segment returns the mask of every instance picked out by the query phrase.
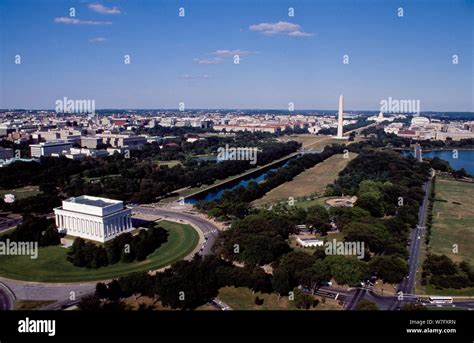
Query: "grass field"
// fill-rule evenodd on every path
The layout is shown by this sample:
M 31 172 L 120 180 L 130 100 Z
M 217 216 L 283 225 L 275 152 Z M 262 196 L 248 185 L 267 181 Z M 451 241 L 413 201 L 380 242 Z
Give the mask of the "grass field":
M 294 301 L 290 301 L 287 297 L 278 297 L 278 295 L 274 293 L 269 294 L 257 292 L 253 294 L 250 289 L 242 287 L 237 288 L 233 287 L 224 287 L 219 290 L 218 298 L 229 306 L 234 310 L 299 310 L 294 306 Z M 338 310 L 342 309 L 342 306 L 338 305 L 337 301 L 330 299 L 326 299 L 324 303 L 322 302 L 320 297 L 314 297 L 320 301 L 318 305 L 310 310 Z M 264 300 L 263 305 L 256 305 L 255 300 L 256 296 Z
M 279 140 L 284 142 L 289 141 L 295 141 L 301 143 L 305 149 L 313 149 L 318 150 L 323 148 L 327 145 L 334 143 L 340 142 L 342 141 L 334 139 L 330 136 L 319 136 L 311 134 L 298 134 L 294 135 L 282 136 Z
M 468 183 L 436 178 L 436 195 L 433 210 L 433 226 L 429 246 L 431 253 L 439 255 L 444 254 L 450 257 L 453 261 L 458 262 L 465 260 L 474 265 L 474 199 L 470 196 L 474 191 L 474 185 Z M 416 294 L 436 295 L 469 296 L 474 295 L 474 287 L 461 289 L 437 289 L 431 285 L 421 285 L 421 273 L 418 273 L 416 279 Z M 426 257 L 427 251 L 427 247 L 423 241 L 419 265 L 421 266 Z M 458 244 L 458 253 L 453 253 L 453 244 Z
M 337 198 L 335 197 L 323 197 L 325 196 L 310 200 L 299 200 L 297 201 L 295 200 L 294 206 L 297 207 L 301 208 L 306 209 L 309 207 L 316 205 L 320 205 L 325 206 L 326 204 L 326 200 L 333 198 Z
M 25 187 L 7 190 L 0 190 L 0 200 L 4 201 L 3 200 L 5 194 L 14 194 L 16 199 L 22 199 L 37 195 L 41 193 L 39 189 L 39 186 L 25 186 Z
M 34 310 L 39 309 L 44 306 L 51 304 L 55 302 L 54 300 L 16 300 L 15 303 L 15 310 Z
M 171 160 L 169 161 L 156 161 L 156 164 L 159 166 L 165 166 L 165 165 L 171 168 L 177 165 L 181 164 L 181 161 L 177 160 Z
M 340 154 L 334 155 L 322 162 L 298 175 L 291 181 L 283 184 L 273 189 L 263 197 L 252 202 L 255 206 L 259 206 L 270 203 L 275 203 L 288 200 L 289 196 L 295 199 L 300 198 L 314 194 L 319 194 L 324 193 L 327 185 L 334 182 L 340 172 L 345 168 L 349 161 L 356 157 L 357 154 L 350 153 L 348 158 L 343 158 L 344 155 Z
M 438 179 L 436 181 L 436 199 L 446 200 L 448 202 L 438 201 L 435 200 L 433 210 L 433 226 L 430 245 L 432 253 L 437 254 L 444 254 L 448 256 L 453 260 L 457 262 L 464 260 L 474 266 L 474 184 L 449 180 Z M 458 244 L 458 253 L 453 253 L 453 245 Z
M 326 136 L 322 135 L 320 136 L 312 134 L 297 134 L 295 135 L 289 135 L 281 137 L 279 140 L 284 142 L 289 141 L 295 141 L 301 143 L 305 149 L 309 149 L 318 150 L 323 149 L 325 146 L 333 144 L 349 144 L 360 141 L 364 139 L 362 136 L 356 136 L 354 141 L 342 140 L 335 139 L 331 136 Z
M 191 226 L 167 221 L 161 221 L 160 225 L 169 231 L 168 241 L 150 255 L 145 261 L 126 263 L 121 262 L 98 269 L 89 269 L 76 267 L 66 260 L 67 249 L 57 246 L 40 248 L 39 251 L 38 259 L 32 259 L 28 256 L 0 256 L 0 275 L 9 278 L 28 281 L 49 282 L 76 282 L 104 280 L 126 275 L 133 272 L 159 269 L 184 258 L 193 251 L 199 240 L 199 235 Z

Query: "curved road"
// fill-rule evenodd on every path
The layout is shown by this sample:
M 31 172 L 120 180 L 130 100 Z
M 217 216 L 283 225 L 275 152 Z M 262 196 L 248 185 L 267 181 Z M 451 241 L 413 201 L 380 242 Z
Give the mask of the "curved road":
M 10 290 L 2 283 L 0 283 L 0 310 L 13 310 L 14 308 L 14 303 L 15 301 L 14 296 Z
M 145 214 L 159 216 L 165 219 L 172 219 L 187 222 L 191 224 L 196 228 L 200 230 L 206 239 L 204 245 L 203 250 L 199 252 L 202 255 L 208 255 L 212 254 L 212 247 L 218 235 L 218 228 L 211 222 L 203 218 L 199 217 L 188 211 L 184 209 L 180 212 L 173 210 L 157 207 L 152 207 L 138 206 L 133 208 L 134 211 Z

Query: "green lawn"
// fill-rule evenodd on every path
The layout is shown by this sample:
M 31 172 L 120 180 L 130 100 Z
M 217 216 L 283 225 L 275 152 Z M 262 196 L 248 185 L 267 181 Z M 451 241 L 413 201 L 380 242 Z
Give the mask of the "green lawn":
M 16 199 L 22 199 L 34 196 L 40 194 L 39 186 L 26 186 L 24 187 L 7 190 L 0 190 L 0 200 L 4 201 L 3 200 L 5 194 L 14 194 Z
M 425 290 L 427 295 L 448 296 L 474 296 L 474 287 L 470 287 L 461 289 L 454 289 L 450 288 L 438 289 L 433 286 L 434 285 L 429 284 L 425 286 Z
M 474 194 L 474 184 L 448 180 L 436 179 L 436 199 L 445 200 L 447 202 L 435 200 L 433 211 L 433 226 L 430 245 L 432 253 L 437 254 L 445 254 L 457 262 L 464 260 L 474 266 L 474 199 L 472 195 Z M 453 252 L 453 246 L 455 243 L 458 247 L 458 252 Z
M 255 206 L 260 206 L 271 203 L 278 203 L 282 201 L 287 201 L 291 196 L 295 199 L 304 199 L 316 194 L 320 195 L 324 194 L 327 185 L 333 183 L 336 179 L 340 171 L 341 171 L 347 166 L 348 162 L 358 155 L 351 153 L 347 158 L 342 154 L 337 154 L 332 156 L 320 163 L 296 176 L 292 180 L 281 185 L 267 192 L 262 198 L 255 200 L 252 204 Z
M 295 200 L 294 206 L 297 207 L 304 209 L 306 209 L 309 207 L 317 205 L 326 206 L 326 200 L 328 200 L 332 198 L 337 198 L 335 197 L 326 197 L 324 196 L 322 197 L 310 200 L 305 200 L 297 201 Z
M 250 289 L 242 287 L 234 288 L 236 287 L 224 287 L 219 290 L 218 298 L 234 310 L 299 310 L 294 304 L 294 301 L 290 301 L 287 297 L 280 297 L 275 293 L 270 294 L 257 292 L 254 294 Z M 335 301 L 327 298 L 323 304 L 320 297 L 315 297 L 315 299 L 321 300 L 319 304 L 310 310 L 339 310 L 343 308 Z M 255 296 L 257 296 L 265 301 L 262 305 L 255 305 Z
M 429 246 L 431 253 L 439 255 L 444 254 L 451 258 L 454 262 L 460 262 L 464 260 L 474 266 L 474 199 L 472 195 L 474 192 L 474 185 L 463 182 L 442 179 L 438 177 L 436 180 L 436 194 L 433 209 L 433 226 Z M 421 272 L 417 274 L 416 283 L 416 294 L 438 295 L 469 296 L 474 295 L 474 287 L 459 289 L 437 289 L 432 285 L 421 285 Z M 419 265 L 422 265 L 427 253 L 425 242 L 422 242 L 422 248 Z M 458 248 L 458 252 L 452 251 L 455 243 Z
M 181 259 L 191 253 L 198 243 L 199 239 L 199 235 L 191 226 L 167 221 L 161 221 L 160 225 L 169 231 L 168 241 L 159 248 L 144 261 L 128 263 L 120 263 L 97 269 L 89 269 L 76 267 L 66 260 L 67 249 L 57 246 L 40 248 L 39 251 L 38 259 L 34 260 L 27 256 L 0 256 L 0 275 L 9 278 L 28 281 L 49 282 L 76 282 L 104 280 L 126 275 L 133 272 L 153 270 L 161 268 Z
M 21 311 L 30 310 L 35 310 L 39 309 L 44 306 L 51 304 L 56 302 L 53 300 L 16 300 L 15 303 L 15 310 L 23 310 Z

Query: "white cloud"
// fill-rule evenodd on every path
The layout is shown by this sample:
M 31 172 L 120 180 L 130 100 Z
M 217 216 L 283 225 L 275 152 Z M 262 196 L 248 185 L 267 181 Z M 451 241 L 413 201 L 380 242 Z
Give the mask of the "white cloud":
M 89 42 L 94 43 L 101 43 L 107 41 L 107 39 L 103 37 L 95 37 L 97 38 L 93 38 L 89 40 Z
M 67 17 L 58 17 L 54 19 L 54 22 L 59 24 L 76 25 L 109 25 L 113 23 L 109 21 L 106 22 L 100 21 L 83 20 L 75 18 Z
M 120 14 L 121 12 L 121 10 L 117 7 L 108 7 L 103 5 L 99 3 L 94 3 L 96 4 L 90 4 L 89 3 L 88 8 L 98 13 L 105 14 Z
M 296 37 L 308 37 L 314 35 L 311 33 L 303 31 L 300 25 L 288 22 L 280 21 L 275 23 L 263 23 L 251 25 L 249 28 L 251 32 L 252 31 L 261 33 L 265 35 L 276 35 L 280 34 L 285 35 Z
M 288 36 L 301 37 L 309 37 L 314 35 L 311 33 L 299 31 L 293 31 L 289 33 L 288 32 Z
M 185 74 L 180 77 L 181 78 L 187 80 L 207 79 L 210 78 L 209 75 L 206 74 L 202 75 L 193 75 Z
M 224 49 L 222 50 L 218 50 L 212 53 L 212 54 L 217 56 L 221 58 L 225 58 L 234 57 L 235 55 L 244 56 L 249 55 L 254 53 L 255 52 L 240 50 L 241 49 L 234 50 L 230 50 Z
M 215 57 L 207 58 L 194 58 L 194 62 L 199 64 L 208 65 L 213 65 L 222 64 L 226 59 L 233 58 L 236 54 L 240 57 L 257 53 L 255 52 L 237 49 L 233 50 L 225 49 L 220 49 L 206 55 L 211 55 Z
M 194 61 L 195 63 L 207 65 L 212 65 L 221 64 L 223 61 L 223 59 L 218 57 L 215 57 L 211 59 L 205 59 L 195 58 Z

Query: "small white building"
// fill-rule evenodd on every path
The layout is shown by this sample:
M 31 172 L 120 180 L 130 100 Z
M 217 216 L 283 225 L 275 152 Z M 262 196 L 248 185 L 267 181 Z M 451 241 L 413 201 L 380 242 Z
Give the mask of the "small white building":
M 66 199 L 62 202 L 62 206 L 54 209 L 56 220 L 56 224 L 58 231 L 65 233 L 69 235 L 100 242 L 105 242 L 125 232 L 133 230 L 131 219 L 131 214 L 132 210 L 124 206 L 123 201 L 109 199 L 84 195 L 78 197 Z
M 298 236 L 296 239 L 296 241 L 300 246 L 305 247 L 313 247 L 322 246 L 324 245 L 324 241 L 319 239 L 313 238 L 306 238 Z

